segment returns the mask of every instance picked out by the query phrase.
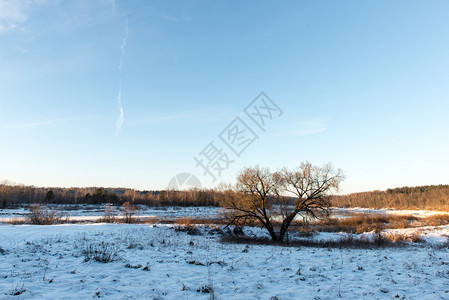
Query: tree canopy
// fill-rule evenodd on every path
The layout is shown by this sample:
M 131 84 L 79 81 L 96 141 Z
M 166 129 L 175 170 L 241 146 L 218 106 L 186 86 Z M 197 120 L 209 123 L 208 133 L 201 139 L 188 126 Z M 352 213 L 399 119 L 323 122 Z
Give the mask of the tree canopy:
M 333 191 L 337 191 L 341 182 L 344 178 L 343 172 L 339 169 L 335 169 L 330 163 L 320 167 L 314 166 L 309 162 L 304 162 L 294 169 L 285 168 L 277 172 L 272 172 L 268 169 L 259 167 L 247 168 L 238 174 L 236 186 L 226 188 L 219 203 L 224 209 L 224 214 L 231 224 L 244 224 L 249 221 L 259 222 L 263 227 L 267 229 L 273 241 L 283 241 L 289 227 L 297 215 L 307 215 L 318 218 L 323 214 L 327 215 L 330 204 L 330 197 Z

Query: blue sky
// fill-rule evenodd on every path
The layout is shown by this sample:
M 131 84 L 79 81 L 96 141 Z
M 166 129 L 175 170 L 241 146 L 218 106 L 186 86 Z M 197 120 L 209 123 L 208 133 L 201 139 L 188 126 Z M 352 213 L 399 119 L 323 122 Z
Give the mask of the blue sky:
M 112 1 L 0 0 L 0 180 L 43 186 L 112 186 L 145 189 L 164 189 L 174 175 L 183 172 L 195 173 L 204 186 L 211 187 L 222 181 L 233 182 L 239 169 L 258 164 L 275 170 L 284 166 L 293 167 L 306 160 L 320 165 L 330 161 L 347 175 L 341 192 L 346 193 L 408 185 L 449 184 L 449 17 L 449 2 L 441 1 Z M 259 137 L 238 158 L 219 140 L 219 135 L 238 115 Z M 262 90 L 282 109 L 283 115 L 271 119 L 263 133 L 242 111 Z M 195 163 L 194 159 L 211 141 L 234 161 L 214 182 Z

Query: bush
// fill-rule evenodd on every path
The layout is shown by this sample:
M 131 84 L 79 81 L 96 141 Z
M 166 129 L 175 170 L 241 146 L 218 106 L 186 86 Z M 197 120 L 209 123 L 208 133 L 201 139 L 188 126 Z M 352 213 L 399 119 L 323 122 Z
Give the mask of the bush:
M 387 234 L 383 234 L 383 239 L 389 241 L 393 243 L 422 243 L 426 241 L 421 237 L 421 236 L 416 233 L 410 234 L 409 235 L 405 234 L 394 233 L 391 233 Z
M 189 218 L 178 218 L 176 222 L 175 229 L 175 231 L 183 232 L 187 232 L 187 234 L 192 235 L 201 235 L 201 233 L 199 229 L 194 225 L 191 224 L 191 219 Z
M 33 205 L 29 208 L 31 212 L 28 218 L 30 223 L 34 225 L 51 225 L 63 223 L 68 221 L 68 217 L 67 215 L 65 220 L 63 220 L 64 216 L 62 213 L 59 213 L 55 211 L 48 210 L 48 208 L 44 209 L 43 209 L 38 205 Z
M 319 221 L 315 223 L 307 224 L 300 221 L 295 223 L 293 227 L 295 227 L 300 231 L 314 231 L 331 232 L 362 233 L 382 230 L 383 229 L 400 229 L 417 226 L 419 218 L 409 215 L 391 215 L 369 214 L 361 214 L 342 219 L 330 218 Z M 424 218 L 419 222 L 425 222 Z
M 121 210 L 123 215 L 123 219 L 124 223 L 128 223 L 129 224 L 137 222 L 134 216 L 137 212 L 138 211 L 136 207 L 133 205 L 131 205 L 129 201 L 126 201 L 122 206 Z
M 116 218 L 116 214 L 115 210 L 110 207 L 110 204 L 108 204 L 105 208 L 104 214 L 103 216 L 100 220 L 100 222 L 113 223 L 114 223 Z

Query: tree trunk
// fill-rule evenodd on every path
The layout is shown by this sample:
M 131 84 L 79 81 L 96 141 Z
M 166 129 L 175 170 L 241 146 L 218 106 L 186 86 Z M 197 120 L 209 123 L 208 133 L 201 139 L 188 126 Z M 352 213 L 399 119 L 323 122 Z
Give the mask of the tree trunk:
M 282 242 L 288 229 L 290 225 L 297 213 L 295 212 L 291 214 L 287 217 L 287 218 L 283 220 L 280 231 L 278 239 Z
M 269 224 L 265 224 L 265 226 L 269 233 L 271 237 L 273 242 L 275 242 L 279 241 L 279 237 L 276 233 L 271 223 L 267 223 Z
M 273 242 L 277 242 L 281 240 L 280 239 L 279 237 L 274 230 L 270 231 L 269 232 Z

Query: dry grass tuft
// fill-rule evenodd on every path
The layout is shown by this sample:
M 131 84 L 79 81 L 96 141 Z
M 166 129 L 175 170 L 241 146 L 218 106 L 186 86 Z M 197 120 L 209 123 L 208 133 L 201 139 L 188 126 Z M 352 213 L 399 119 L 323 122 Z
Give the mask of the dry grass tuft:
M 84 261 L 87 262 L 92 260 L 97 262 L 104 263 L 108 263 L 114 261 L 118 259 L 118 248 L 114 244 L 102 241 L 98 243 L 94 242 L 89 242 L 85 244 L 82 253 L 85 257 Z

